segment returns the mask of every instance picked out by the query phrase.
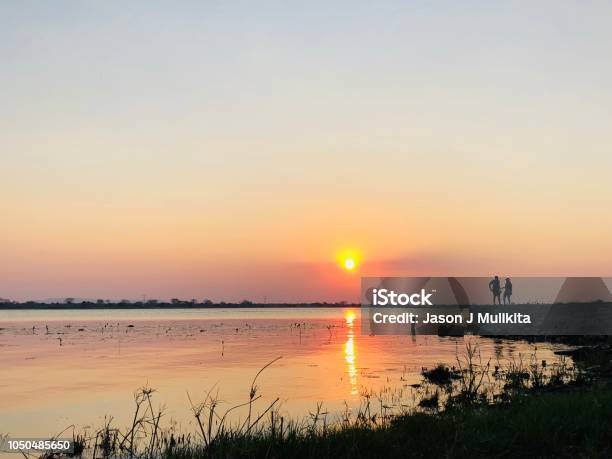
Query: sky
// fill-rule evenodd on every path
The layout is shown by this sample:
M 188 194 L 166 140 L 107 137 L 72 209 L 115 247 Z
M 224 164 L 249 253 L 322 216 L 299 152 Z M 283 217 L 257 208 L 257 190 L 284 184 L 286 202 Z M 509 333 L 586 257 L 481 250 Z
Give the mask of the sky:
M 356 301 L 361 275 L 612 275 L 612 188 L 609 175 L 612 170 L 612 3 L 591 1 L 491 2 L 206 2 L 8 1 L 0 3 L 0 297 L 19 300 L 57 298 L 208 298 L 218 301 Z M 338 254 L 349 249 L 360 255 L 357 269 L 349 273 L 337 263 Z

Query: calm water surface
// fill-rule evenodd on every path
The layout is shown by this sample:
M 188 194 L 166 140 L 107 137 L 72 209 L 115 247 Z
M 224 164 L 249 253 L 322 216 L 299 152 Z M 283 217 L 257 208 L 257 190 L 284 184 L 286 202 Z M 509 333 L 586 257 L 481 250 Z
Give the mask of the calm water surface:
M 325 308 L 246 308 L 230 309 L 0 311 L 0 433 L 9 433 L 13 436 L 50 436 L 73 424 L 80 428 L 99 428 L 109 415 L 122 427 L 132 423 L 134 390 L 146 385 L 156 389 L 155 400 L 166 407 L 166 422 L 182 430 L 193 430 L 194 426 L 187 395 L 199 402 L 212 387 L 222 401 L 222 408 L 247 401 L 252 379 L 260 368 L 278 356 L 283 357 L 262 373 L 258 380 L 258 393 L 262 395 L 259 407 L 265 409 L 265 402 L 281 397 L 281 414 L 303 419 L 321 400 L 330 414 L 357 407 L 364 390 L 379 391 L 383 388 L 406 388 L 421 381 L 420 370 L 443 362 L 453 365 L 465 349 L 465 339 L 478 343 L 483 359 L 502 362 L 532 356 L 536 348 L 528 343 L 478 338 L 449 338 L 433 336 L 361 336 L 358 309 Z M 555 362 L 554 345 L 538 345 L 537 358 Z

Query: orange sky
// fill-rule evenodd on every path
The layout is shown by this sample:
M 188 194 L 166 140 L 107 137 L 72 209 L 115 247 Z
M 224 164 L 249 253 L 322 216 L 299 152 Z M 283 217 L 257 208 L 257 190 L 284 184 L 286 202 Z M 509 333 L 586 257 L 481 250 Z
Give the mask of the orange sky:
M 566 5 L 565 9 L 515 5 L 466 10 L 449 5 L 359 6 L 348 10 L 337 5 L 310 5 L 253 10 L 246 6 L 208 11 L 207 5 L 189 4 L 184 10 L 97 5 L 72 5 L 33 12 L 20 5 L 1 5 L 0 50 L 6 58 L 0 65 L 0 94 L 4 106 L 0 121 L 0 213 L 0 297 L 19 299 L 62 297 L 132 299 L 147 297 L 271 301 L 356 300 L 359 275 L 488 275 L 494 272 L 516 275 L 612 275 L 612 205 L 610 136 L 612 63 L 602 57 L 612 53 L 612 35 L 608 26 L 609 6 Z M 336 253 L 346 247 L 358 250 L 364 259 L 354 274 L 343 271 L 336 265 Z

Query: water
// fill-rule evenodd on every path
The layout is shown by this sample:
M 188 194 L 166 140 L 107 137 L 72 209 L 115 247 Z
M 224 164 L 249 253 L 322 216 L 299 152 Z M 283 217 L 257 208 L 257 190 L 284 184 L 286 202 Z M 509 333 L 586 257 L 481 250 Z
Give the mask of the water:
M 16 437 L 53 435 L 73 424 L 79 429 L 101 427 L 106 416 L 113 416 L 115 424 L 120 427 L 131 425 L 134 404 L 133 393 L 143 385 L 156 389 L 154 400 L 165 407 L 164 424 L 183 431 L 193 431 L 194 422 L 187 395 L 195 402 L 201 401 L 210 389 L 221 399 L 221 410 L 247 400 L 252 379 L 261 367 L 278 357 L 283 357 L 264 371 L 257 380 L 258 393 L 263 397 L 256 404 L 261 411 L 276 397 L 280 397 L 280 412 L 287 417 L 304 418 L 320 401 L 331 415 L 358 406 L 364 390 L 378 391 L 384 388 L 399 388 L 408 391 L 421 380 L 420 370 L 443 362 L 453 366 L 466 347 L 464 338 L 428 336 L 365 336 L 360 334 L 359 310 L 346 308 L 241 308 L 231 309 L 0 311 L 0 432 Z M 469 337 L 478 345 L 484 361 L 503 362 L 521 357 L 526 361 L 534 352 L 534 346 L 525 342 Z M 539 344 L 536 358 L 554 362 L 555 344 Z M 238 409 L 233 416 L 245 416 Z

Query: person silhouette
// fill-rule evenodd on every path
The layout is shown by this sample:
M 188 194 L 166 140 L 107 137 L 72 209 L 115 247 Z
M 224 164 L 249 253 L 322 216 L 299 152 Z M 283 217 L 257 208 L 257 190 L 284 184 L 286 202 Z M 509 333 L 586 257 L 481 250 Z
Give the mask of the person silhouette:
M 496 275 L 493 280 L 492 279 L 489 283 L 489 288 L 493 295 L 493 305 L 497 304 L 495 302 L 497 298 L 497 303 L 501 305 L 501 286 L 499 277 Z
M 513 287 L 511 280 L 508 276 L 505 280 L 504 290 L 503 301 L 504 304 L 511 304 L 512 289 Z

